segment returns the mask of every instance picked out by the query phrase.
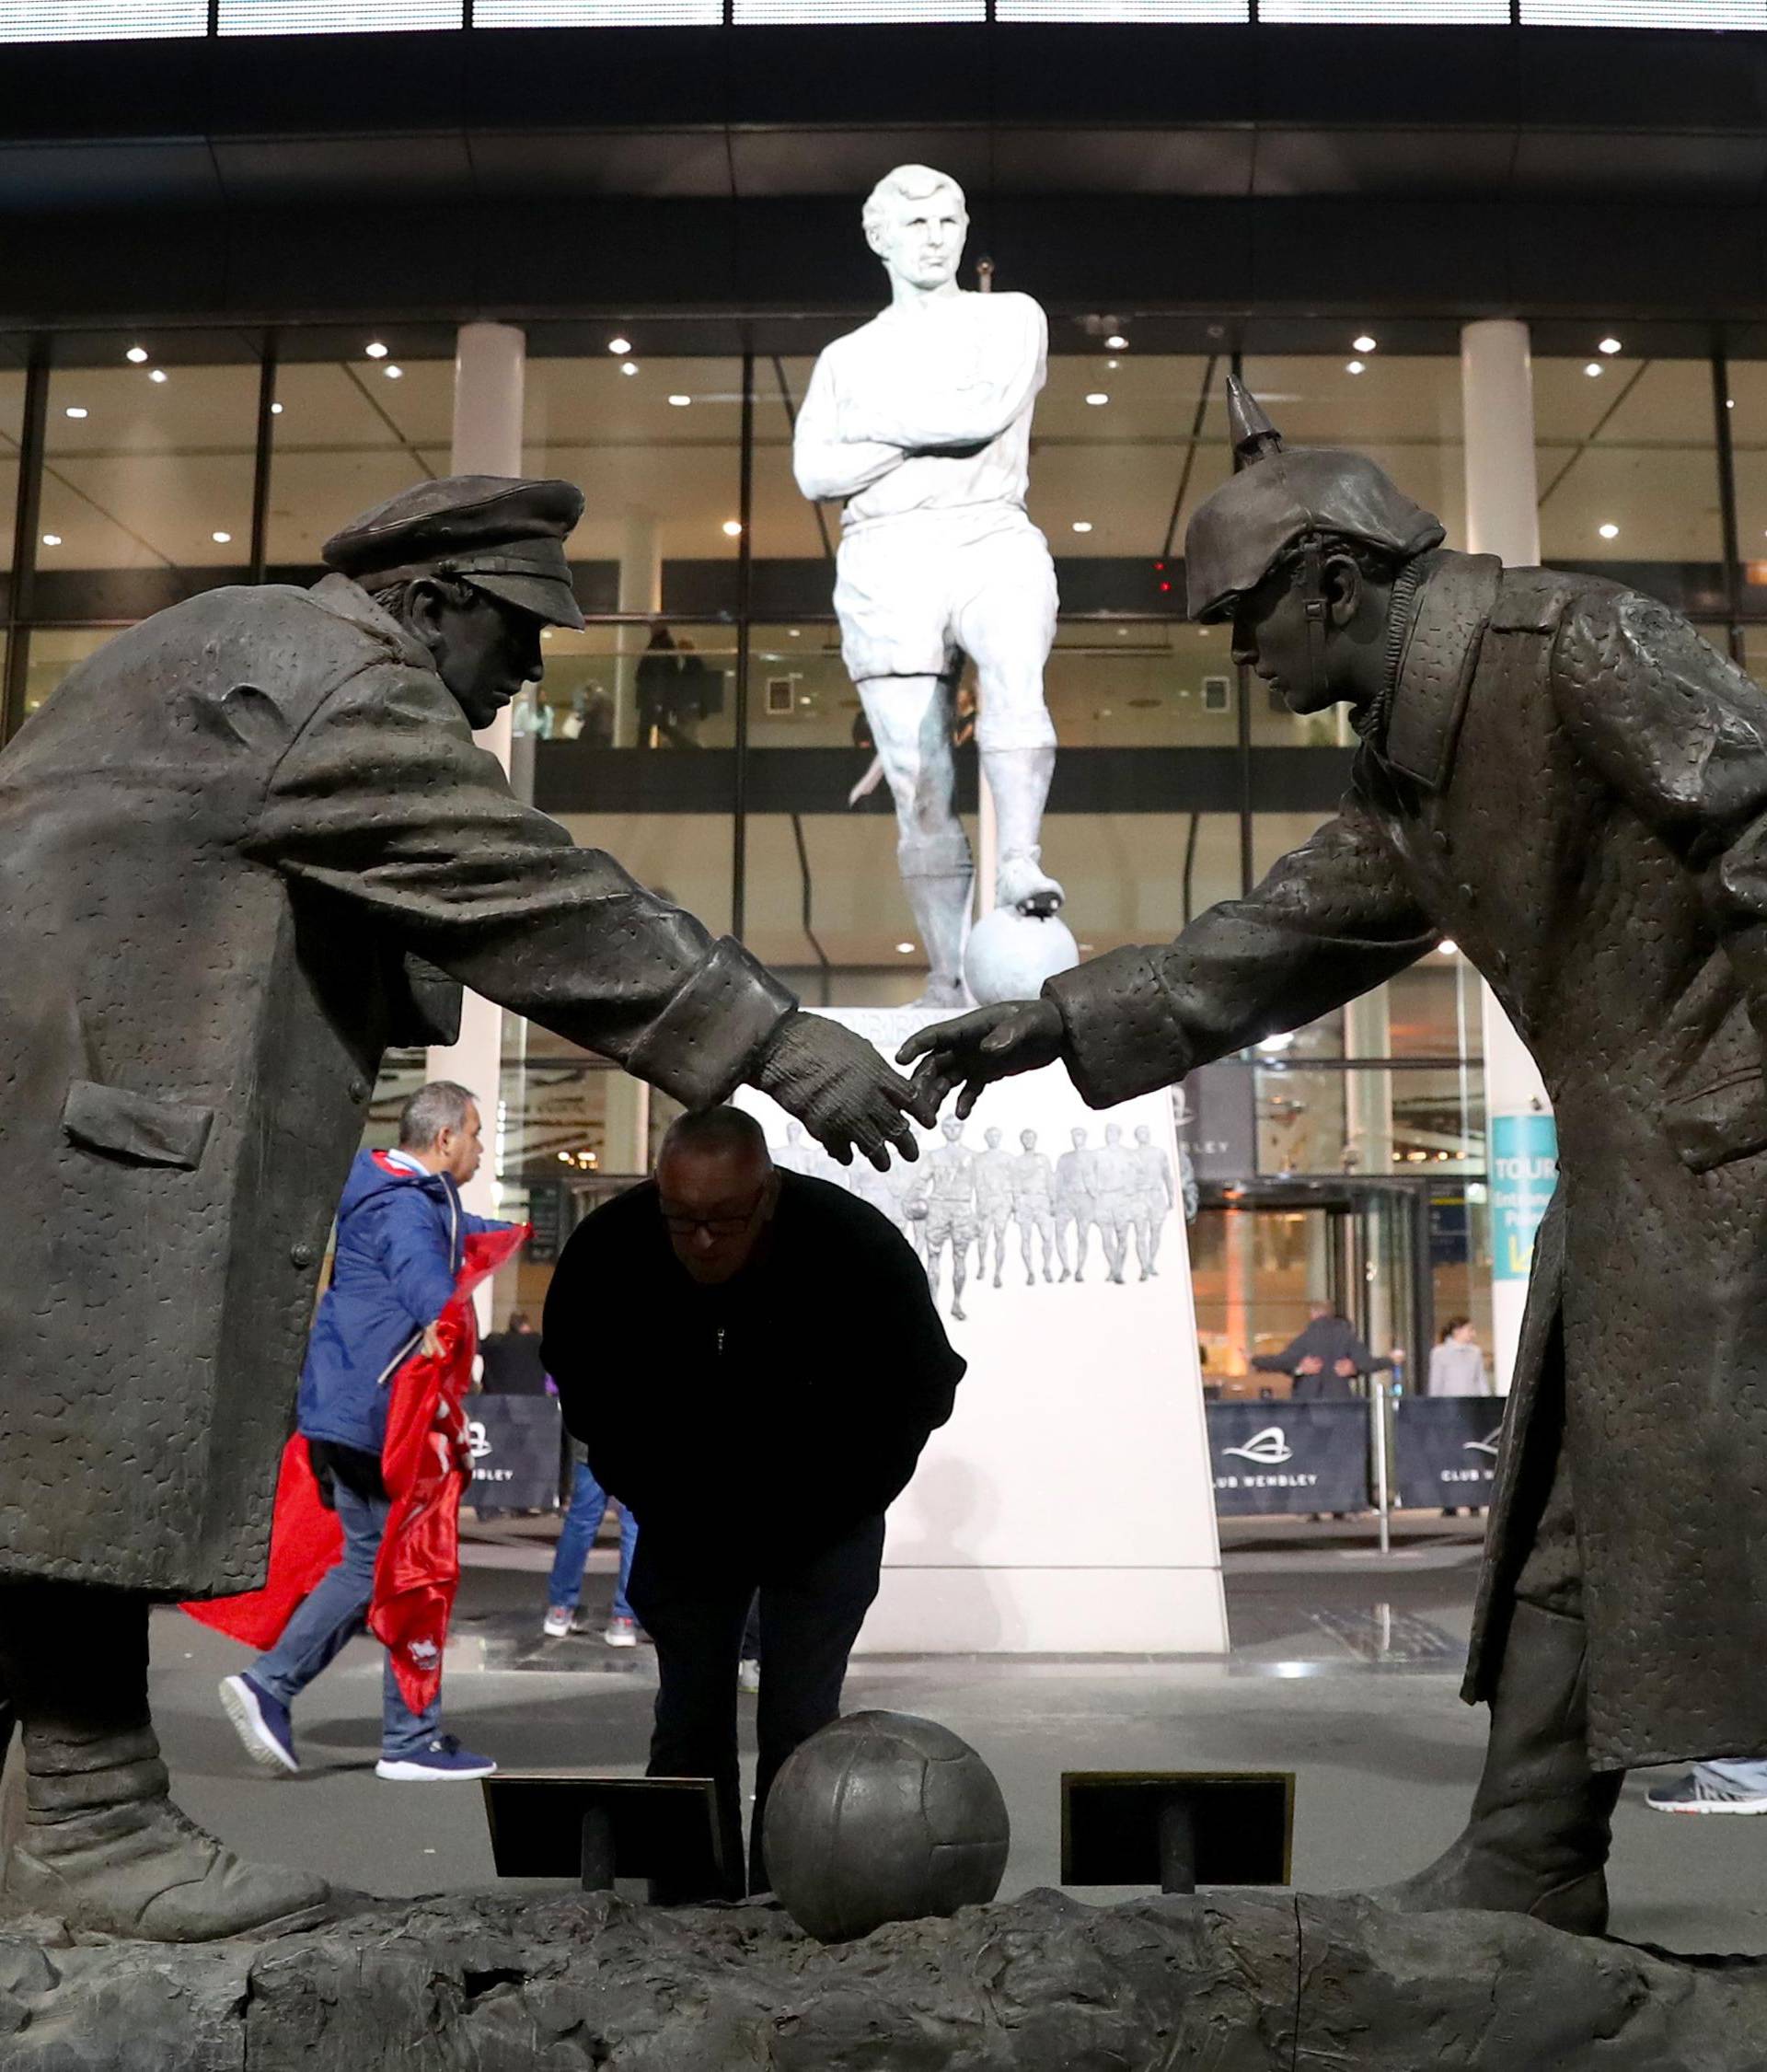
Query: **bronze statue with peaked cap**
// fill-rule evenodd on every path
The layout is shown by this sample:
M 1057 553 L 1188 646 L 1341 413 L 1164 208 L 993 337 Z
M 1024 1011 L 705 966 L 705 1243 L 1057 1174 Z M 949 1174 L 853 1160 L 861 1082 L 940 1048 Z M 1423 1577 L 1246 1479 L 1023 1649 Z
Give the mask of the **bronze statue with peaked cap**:
M 1767 1430 L 1767 694 L 1671 610 L 1614 583 L 1444 550 L 1441 527 L 1357 454 L 1288 449 L 1237 384 L 1230 401 L 1242 469 L 1194 515 L 1185 547 L 1193 616 L 1232 621 L 1234 654 L 1301 712 L 1345 702 L 1362 742 L 1339 813 L 1242 898 L 1213 907 L 1164 948 L 1123 948 L 1050 981 L 1039 1001 L 979 1011 L 911 1039 L 924 1090 L 941 1095 L 1059 1059 L 1096 1107 L 1176 1082 L 1196 1066 L 1310 1020 L 1389 978 L 1449 936 L 1486 978 L 1539 1064 L 1557 1116 L 1563 1175 L 1538 1243 L 1502 1450 L 1464 1696 L 1491 1707 L 1486 1764 L 1467 1829 L 1440 1859 L 1383 1897 L 1408 1907 L 1510 1909 L 1588 1932 L 1606 1923 L 1609 1822 L 1627 1766 L 1767 1752 L 1767 1540 L 1758 1529 Z
M 304 1918 L 327 1902 L 318 1881 L 237 1859 L 171 1806 L 146 1699 L 148 1603 L 257 1588 L 265 1571 L 272 1492 L 330 1220 L 385 1047 L 452 1038 L 462 983 L 643 1076 L 690 1106 L 719 1102 L 742 1080 L 764 1085 L 841 1160 L 910 1142 L 905 1086 L 858 1037 L 811 1015 L 732 939 L 721 940 L 516 798 L 471 733 L 539 674 L 543 624 L 581 625 L 562 543 L 583 504 L 570 483 L 469 477 L 421 484 L 355 521 L 324 549 L 334 572 L 310 591 L 279 585 L 214 590 L 156 615 L 80 664 L 0 757 L 0 1155 L 11 1208 L 0 1290 L 6 1443 L 0 1453 L 0 1687 L 21 1722 L 29 1812 L 4 1869 L 6 1899 L 87 1930 L 192 1940 Z

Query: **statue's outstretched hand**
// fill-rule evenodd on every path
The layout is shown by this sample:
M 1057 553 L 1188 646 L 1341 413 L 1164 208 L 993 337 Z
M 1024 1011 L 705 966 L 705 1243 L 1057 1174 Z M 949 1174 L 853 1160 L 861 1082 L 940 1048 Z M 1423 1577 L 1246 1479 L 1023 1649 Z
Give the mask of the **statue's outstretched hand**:
M 897 1062 L 905 1065 L 920 1059 L 912 1082 L 918 1112 L 936 1111 L 954 1087 L 962 1087 L 956 1113 L 967 1117 L 984 1087 L 993 1081 L 1042 1068 L 1060 1059 L 1063 1034 L 1061 1015 L 1052 1001 L 1039 999 L 988 1006 L 915 1033 L 898 1050 Z
M 855 1148 L 880 1170 L 888 1170 L 890 1147 L 906 1162 L 918 1158 L 918 1145 L 910 1129 L 910 1115 L 930 1127 L 937 1110 L 895 1072 L 869 1042 L 837 1023 L 800 1011 L 787 1017 L 751 1074 L 755 1083 L 797 1118 L 841 1165 L 849 1163 Z

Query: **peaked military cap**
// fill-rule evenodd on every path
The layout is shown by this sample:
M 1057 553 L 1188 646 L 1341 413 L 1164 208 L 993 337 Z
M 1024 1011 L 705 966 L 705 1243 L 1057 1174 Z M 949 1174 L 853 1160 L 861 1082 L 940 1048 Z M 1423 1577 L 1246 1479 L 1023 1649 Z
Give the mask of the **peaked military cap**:
M 1440 544 L 1446 533 L 1439 520 L 1407 498 L 1380 469 L 1361 454 L 1333 448 L 1286 448 L 1265 413 L 1234 376 L 1227 377 L 1230 423 L 1239 472 L 1201 504 L 1187 527 L 1184 550 L 1189 616 L 1200 621 L 1227 617 L 1237 598 L 1253 587 L 1297 541 L 1310 534 L 1326 534 L 1360 542 L 1404 559 Z
M 583 493 L 569 481 L 464 474 L 427 482 L 401 492 L 354 520 L 326 542 L 321 551 L 328 567 L 374 587 L 425 576 L 456 577 L 550 623 L 579 630 L 584 623 L 575 599 L 562 542 L 582 516 Z

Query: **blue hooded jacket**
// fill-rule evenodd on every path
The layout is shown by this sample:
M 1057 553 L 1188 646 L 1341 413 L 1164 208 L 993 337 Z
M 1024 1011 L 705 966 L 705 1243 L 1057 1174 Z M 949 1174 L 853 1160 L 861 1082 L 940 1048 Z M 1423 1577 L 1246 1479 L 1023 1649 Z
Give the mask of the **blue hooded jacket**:
M 299 1391 L 297 1422 L 300 1433 L 378 1455 L 384 1442 L 392 1376 L 452 1297 L 468 1233 L 510 1227 L 465 1211 L 453 1178 L 409 1170 L 383 1153 L 362 1152 L 353 1163 L 339 1209 L 333 1274 L 313 1325 Z

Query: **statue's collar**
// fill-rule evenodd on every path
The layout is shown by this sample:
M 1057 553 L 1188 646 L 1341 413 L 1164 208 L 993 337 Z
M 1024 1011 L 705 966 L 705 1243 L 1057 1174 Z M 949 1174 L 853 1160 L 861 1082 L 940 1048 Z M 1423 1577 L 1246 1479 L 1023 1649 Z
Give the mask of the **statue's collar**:
M 314 601 L 335 616 L 367 631 L 387 645 L 400 662 L 433 672 L 434 660 L 422 643 L 351 578 L 333 572 L 313 586 L 309 593 Z
M 1502 565 L 1496 556 L 1471 556 L 1439 549 L 1418 558 L 1402 573 L 1401 584 L 1411 578 L 1407 595 L 1395 586 L 1390 671 L 1380 719 L 1385 735 L 1369 729 L 1364 735 L 1387 764 L 1434 793 L 1445 786 L 1484 631 L 1496 602 Z

